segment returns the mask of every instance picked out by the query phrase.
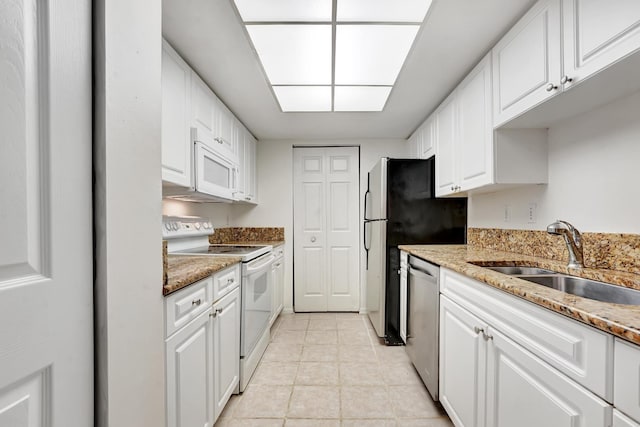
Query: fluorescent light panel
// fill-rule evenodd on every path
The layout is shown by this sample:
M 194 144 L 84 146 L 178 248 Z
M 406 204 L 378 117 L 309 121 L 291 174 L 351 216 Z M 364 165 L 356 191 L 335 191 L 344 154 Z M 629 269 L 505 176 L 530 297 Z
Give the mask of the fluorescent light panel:
M 274 92 L 283 112 L 326 112 L 331 111 L 331 86 L 273 86 Z
M 330 22 L 332 19 L 332 0 L 326 0 L 235 0 L 236 6 L 241 17 L 244 22 Z
M 431 5 L 432 0 L 403 0 L 399 1 L 381 0 L 337 0 L 337 22 L 406 22 L 421 23 L 424 19 Z
M 340 111 L 345 112 L 349 111 L 353 112 L 357 111 L 364 112 L 382 111 L 392 88 L 391 86 L 378 86 L 374 87 L 360 86 L 336 86 L 334 97 L 334 111 Z
M 269 81 L 283 111 L 332 111 L 332 85 L 339 85 L 334 87 L 333 111 L 381 111 L 406 59 L 420 26 L 431 5 L 432 0 L 337 0 L 336 21 L 332 15 L 333 0 L 234 0 L 242 20 L 247 23 L 246 28 Z M 335 44 L 332 39 L 332 25 L 336 25 Z M 336 51 L 332 52 L 333 43 Z
M 247 29 L 271 85 L 330 85 L 332 70 L 332 34 L 331 25 L 248 25 Z
M 393 85 L 408 54 L 420 25 L 337 25 L 336 36 L 335 84 L 342 85 Z

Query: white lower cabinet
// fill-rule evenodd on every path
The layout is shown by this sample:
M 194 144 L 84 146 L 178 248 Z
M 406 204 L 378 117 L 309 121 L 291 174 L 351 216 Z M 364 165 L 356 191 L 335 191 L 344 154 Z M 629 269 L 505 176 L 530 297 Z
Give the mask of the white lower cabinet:
M 446 297 L 441 296 L 440 313 L 440 401 L 454 423 L 458 427 L 473 427 L 482 426 L 483 422 L 485 406 L 484 402 L 486 343 L 480 331 L 487 327 L 481 320 L 453 302 Z
M 400 251 L 400 269 L 399 273 L 400 277 L 400 337 L 405 345 L 407 341 L 407 324 L 408 318 L 407 314 L 408 308 L 408 252 Z
M 213 305 L 212 313 L 213 351 L 213 360 L 214 364 L 213 375 L 214 380 L 215 418 L 218 418 L 232 394 L 237 394 L 239 390 L 240 331 L 241 304 L 240 299 L 240 288 L 236 289 Z
M 640 423 L 640 346 L 634 345 L 616 338 L 614 346 L 615 353 L 614 376 L 614 405 L 621 411 L 630 417 L 636 422 Z
M 604 427 L 610 425 L 612 406 L 576 383 L 490 326 L 486 335 L 487 346 L 486 425 L 498 427 L 536 427 L 543 426 L 566 427 Z
M 212 427 L 214 422 L 213 405 L 213 391 L 210 380 L 212 371 L 212 325 L 209 318 L 209 310 L 198 317 L 166 341 L 166 359 L 167 427 Z
M 233 266 L 215 274 L 213 278 L 207 278 L 175 293 L 165 299 L 165 315 L 167 319 L 167 337 L 165 341 L 166 361 L 166 379 L 167 427 L 212 427 L 228 401 L 231 395 L 239 393 L 240 339 L 240 321 L 241 309 L 239 281 L 235 281 L 234 289 L 225 290 L 224 296 L 212 304 L 207 296 L 222 293 L 214 290 L 220 282 L 231 283 L 229 277 L 237 275 L 239 266 Z M 188 301 L 191 306 L 199 308 L 208 303 L 208 308 L 176 330 L 170 320 L 176 317 L 173 312 L 180 309 L 182 301 Z
M 546 327 L 546 314 L 557 315 L 540 311 L 537 317 L 524 310 L 521 316 L 514 312 L 506 313 L 501 297 L 512 299 L 514 310 L 518 309 L 518 299 L 507 294 L 495 296 L 496 290 L 486 289 L 486 299 L 481 294 L 481 284 L 445 269 L 441 269 L 440 350 L 440 400 L 456 427 L 537 427 L 541 426 L 568 427 L 608 427 L 612 424 L 613 407 L 591 390 L 575 381 L 562 371 L 566 369 L 559 358 L 544 360 L 528 348 L 534 341 L 524 333 L 513 333 L 530 320 L 532 329 Z M 606 375 L 605 382 L 610 384 L 612 380 L 610 373 L 612 348 L 607 342 L 596 341 L 607 355 L 595 355 L 591 350 L 596 339 L 586 334 L 584 339 L 578 339 L 578 353 L 583 361 L 586 376 L 597 367 Z M 546 353 L 545 347 L 561 347 L 565 344 L 554 334 L 550 334 L 536 345 L 542 354 Z M 572 329 L 566 337 L 575 342 L 576 331 Z M 492 316 L 495 311 L 505 312 L 504 318 Z M 592 328 L 572 322 L 588 331 Z M 513 319 L 513 325 L 504 322 L 509 318 Z M 535 310 L 545 310 L 530 304 Z M 557 327 L 565 326 L 560 321 Z

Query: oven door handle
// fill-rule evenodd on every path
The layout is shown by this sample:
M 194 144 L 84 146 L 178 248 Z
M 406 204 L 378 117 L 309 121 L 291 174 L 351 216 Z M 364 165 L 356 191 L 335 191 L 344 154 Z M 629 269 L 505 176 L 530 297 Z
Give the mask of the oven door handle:
M 259 263 L 260 264 L 254 264 L 255 261 L 262 261 L 262 259 L 260 258 L 247 264 L 247 272 L 251 273 L 262 270 L 266 267 L 269 267 L 275 258 L 273 254 L 270 254 L 266 256 L 264 261 Z

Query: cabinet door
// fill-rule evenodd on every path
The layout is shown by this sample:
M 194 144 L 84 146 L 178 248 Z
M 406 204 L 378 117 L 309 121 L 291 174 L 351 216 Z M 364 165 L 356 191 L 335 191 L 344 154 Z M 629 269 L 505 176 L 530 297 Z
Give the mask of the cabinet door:
M 459 184 L 462 191 L 469 190 L 493 183 L 493 141 L 491 75 L 491 61 L 490 54 L 483 59 L 460 85 L 458 89 L 457 103 L 458 107 L 458 125 L 459 135 L 457 142 L 456 159 L 458 163 Z
M 212 336 L 208 310 L 185 327 L 166 342 L 166 355 L 167 427 L 212 427 L 214 421 L 212 385 Z
M 276 276 L 275 274 L 276 286 L 275 284 L 277 298 L 276 299 L 277 304 L 276 307 L 276 316 L 281 312 L 284 306 L 284 278 L 285 272 L 284 257 L 278 258 L 275 263 L 276 269 Z
M 640 427 L 640 424 L 629 418 L 620 412 L 616 408 L 613 411 L 613 422 L 612 427 Z
M 640 2 L 636 0 L 618 0 L 614 2 L 587 0 L 564 0 L 563 5 L 564 70 L 565 75 L 573 80 L 564 84 L 565 88 L 572 86 L 609 65 L 639 49 L 640 45 Z
M 244 163 L 245 171 L 245 201 L 250 202 L 257 203 L 257 187 L 256 154 L 256 150 L 257 146 L 255 138 L 247 132 L 245 135 L 245 159 Z
M 233 139 L 234 117 L 232 113 L 228 109 L 214 94 L 215 99 L 214 103 L 215 117 L 215 129 L 214 131 L 216 144 L 214 148 L 230 160 L 237 160 L 237 151 Z
M 237 148 L 238 164 L 239 171 L 238 176 L 236 195 L 235 200 L 244 200 L 245 196 L 247 177 L 247 169 L 245 164 L 246 156 L 246 149 L 245 134 L 246 132 L 243 126 L 236 120 L 234 122 L 234 143 Z
M 552 426 L 557 427 L 601 427 L 608 426 L 612 415 L 612 407 L 606 402 L 600 399 L 494 329 L 489 327 L 488 334 L 490 338 L 487 353 L 487 425 L 497 427 L 509 427 L 513 426 L 526 427 Z
M 213 146 L 214 130 L 214 100 L 212 92 L 209 88 L 193 70 L 191 73 L 191 93 L 192 101 L 191 106 L 192 126 L 197 129 L 197 139 L 203 142 Z
M 436 113 L 436 120 L 435 129 L 437 153 L 436 160 L 436 195 L 439 196 L 450 194 L 455 191 L 456 181 L 455 159 L 456 127 L 457 120 L 456 116 L 455 99 L 456 94 L 455 92 L 446 99 Z
M 162 119 L 161 125 L 162 177 L 163 181 L 181 186 L 192 187 L 192 163 L 193 155 L 190 131 L 191 79 L 191 71 L 189 67 L 167 42 L 163 40 L 162 61 Z
M 617 408 L 635 419 L 640 420 L 640 347 L 636 345 L 626 342 L 620 339 L 616 339 L 614 346 L 614 403 Z
M 421 132 L 421 141 L 420 152 L 420 158 L 427 159 L 431 157 L 435 154 L 434 133 L 434 124 L 435 118 L 431 115 L 425 122 L 422 127 Z
M 223 410 L 231 395 L 238 392 L 240 360 L 240 288 L 237 288 L 213 306 L 213 335 L 214 388 L 215 416 L 216 420 Z
M 407 266 L 401 266 L 400 271 L 400 325 L 399 329 L 400 337 L 405 345 L 407 341 L 407 309 L 408 303 L 407 296 L 408 298 L 407 291 L 408 285 Z
M 408 153 L 407 157 L 411 159 L 419 158 L 420 154 L 419 143 L 418 143 L 420 135 L 419 134 L 419 130 L 418 130 L 411 135 L 407 141 L 408 147 Z
M 492 51 L 494 90 L 494 126 L 497 126 L 521 114 L 559 92 L 561 70 L 560 0 L 540 0 L 524 16 L 496 45 Z
M 479 319 L 444 296 L 441 296 L 440 315 L 440 401 L 457 427 L 470 427 L 481 426 L 484 418 L 484 399 L 486 344 L 481 331 L 488 327 Z

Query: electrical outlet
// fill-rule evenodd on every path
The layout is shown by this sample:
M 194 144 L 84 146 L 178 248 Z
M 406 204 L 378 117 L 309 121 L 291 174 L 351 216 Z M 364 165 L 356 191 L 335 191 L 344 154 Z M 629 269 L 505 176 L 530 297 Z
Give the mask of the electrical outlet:
M 537 219 L 537 204 L 535 203 L 529 203 L 528 208 L 528 212 L 527 216 L 528 220 L 528 223 L 535 223 Z
M 504 205 L 504 214 L 503 218 L 504 222 L 510 222 L 511 218 L 511 209 L 510 205 Z

